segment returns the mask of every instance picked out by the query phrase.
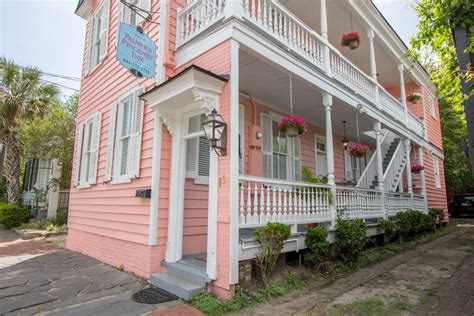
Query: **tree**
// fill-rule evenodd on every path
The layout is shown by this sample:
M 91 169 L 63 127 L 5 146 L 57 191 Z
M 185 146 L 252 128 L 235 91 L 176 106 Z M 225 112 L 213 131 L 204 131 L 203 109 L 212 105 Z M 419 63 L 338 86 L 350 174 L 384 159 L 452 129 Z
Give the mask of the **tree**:
M 70 163 L 73 158 L 75 129 L 78 101 L 78 95 L 76 94 L 71 96 L 64 102 L 53 103 L 52 106 L 48 109 L 47 114 L 33 121 L 23 119 L 18 122 L 18 138 L 22 156 L 26 160 L 30 160 L 35 158 L 46 159 L 57 159 L 62 166 L 62 180 L 60 184 L 61 187 L 69 187 L 70 181 Z
M 466 53 L 474 53 L 474 27 L 473 18 L 474 2 L 470 0 L 421 0 L 416 2 L 415 9 L 420 18 L 420 22 L 418 26 L 419 31 L 410 41 L 411 47 L 410 52 L 412 56 L 422 60 L 437 87 L 445 157 L 445 174 L 447 184 L 456 192 L 462 192 L 473 187 L 472 173 L 474 170 L 469 163 L 469 151 L 474 159 L 474 151 L 468 150 L 474 146 L 474 107 L 462 103 L 472 99 L 472 74 L 468 71 L 460 71 L 456 51 L 456 44 L 460 43 L 455 41 L 453 35 L 456 27 L 464 27 L 470 35 L 464 44 L 466 48 Z M 461 83 L 468 84 L 471 88 L 462 92 Z M 468 125 L 472 125 L 470 135 L 468 138 Z M 470 138 L 470 148 L 465 148 Z
M 474 174 L 474 98 L 472 94 L 472 67 L 469 63 L 469 56 L 474 56 L 474 2 L 470 0 L 420 0 L 416 2 L 415 9 L 420 18 L 420 22 L 418 26 L 419 32 L 411 40 L 411 53 L 418 58 L 423 57 L 429 64 L 429 68 L 434 81 L 438 88 L 442 128 L 444 135 L 446 157 L 447 181 L 452 181 L 458 188 L 460 179 L 455 177 L 462 175 L 463 180 L 472 183 L 470 179 L 466 179 L 466 159 L 462 156 L 464 143 L 469 139 L 469 151 L 471 159 L 471 175 Z M 465 117 L 461 117 L 463 108 Z M 460 34 L 465 36 L 461 39 Z
M 12 61 L 2 57 L 0 59 L 0 83 L 2 86 L 2 91 L 0 94 L 0 121 L 1 125 L 0 134 L 0 141 L 6 146 L 5 169 L 5 176 L 7 183 L 7 201 L 10 203 L 18 203 L 20 191 L 20 151 L 17 138 L 18 134 L 18 124 L 20 120 L 27 120 L 32 121 L 43 114 L 47 108 L 57 101 L 58 89 L 53 85 L 42 82 L 40 76 L 40 70 L 33 67 L 21 68 Z

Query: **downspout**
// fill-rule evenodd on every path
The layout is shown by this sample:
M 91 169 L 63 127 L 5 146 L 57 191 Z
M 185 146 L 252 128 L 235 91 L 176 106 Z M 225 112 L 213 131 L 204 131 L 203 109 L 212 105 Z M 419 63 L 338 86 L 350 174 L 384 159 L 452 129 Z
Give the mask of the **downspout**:
M 162 120 L 159 112 L 155 108 L 154 113 L 154 127 L 152 161 L 151 192 L 149 224 L 149 234 L 148 245 L 153 246 L 157 244 L 158 211 L 159 201 L 159 185 L 161 174 L 161 153 L 162 131 Z M 155 78 L 158 84 L 164 82 L 166 78 L 165 59 L 167 33 L 168 31 L 168 18 L 167 11 L 169 0 L 162 0 L 160 6 L 160 15 L 159 20 L 161 28 L 159 34 L 157 65 L 157 71 Z
M 257 117 L 257 108 L 255 103 L 253 99 L 249 96 L 248 98 L 250 103 L 252 104 L 253 108 L 253 125 L 256 125 Z

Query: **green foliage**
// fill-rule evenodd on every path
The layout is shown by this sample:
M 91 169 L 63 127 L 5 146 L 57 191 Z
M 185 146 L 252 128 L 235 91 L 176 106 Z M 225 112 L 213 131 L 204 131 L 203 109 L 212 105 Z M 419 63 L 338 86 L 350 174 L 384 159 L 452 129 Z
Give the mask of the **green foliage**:
M 306 234 L 305 244 L 308 248 L 308 252 L 304 256 L 305 261 L 309 266 L 314 268 L 320 263 L 327 259 L 329 248 L 330 243 L 327 239 L 328 233 L 327 229 L 324 227 L 316 227 L 307 229 L 307 236 Z
M 46 230 L 50 232 L 63 232 L 67 231 L 67 211 L 58 211 L 56 218 L 46 219 L 42 219 L 31 223 L 23 224 L 19 227 L 22 229 L 29 229 Z
M 302 167 L 302 172 L 301 176 L 302 180 L 307 182 L 316 183 L 327 184 L 327 178 L 316 177 L 313 172 L 309 167 L 305 166 Z
M 52 223 L 47 226 L 46 231 L 56 233 L 61 232 L 65 232 L 67 231 L 67 227 L 64 223 L 64 225 L 56 225 Z
M 342 257 L 345 261 L 356 261 L 362 251 L 366 245 L 368 241 L 367 235 L 367 228 L 363 220 L 347 220 L 344 215 L 343 211 L 339 210 L 337 216 L 335 236 L 336 238 L 336 245 L 339 252 Z
M 0 177 L 0 203 L 5 203 L 7 200 L 7 187 L 5 179 Z
M 397 222 L 396 224 L 400 239 L 400 242 L 403 242 L 410 234 L 415 235 L 420 233 L 432 224 L 432 219 L 431 215 L 432 214 L 428 215 L 416 210 L 408 210 L 404 212 L 399 212 L 396 214 Z
M 306 285 L 306 282 L 299 277 L 291 273 L 289 273 L 286 281 L 278 280 L 271 282 L 267 287 L 254 292 L 246 291 L 238 292 L 232 300 L 220 300 L 210 293 L 200 292 L 191 300 L 191 304 L 206 315 L 221 315 L 236 312 L 246 307 L 252 306 L 270 299 L 276 297 L 283 295 L 294 289 L 300 289 Z
M 12 204 L 0 203 L 0 224 L 3 224 L 7 228 L 11 228 L 16 227 L 25 222 L 31 217 L 31 213 L 25 208 L 20 207 L 16 205 Z
M 57 225 L 67 225 L 68 216 L 68 212 L 66 211 L 58 211 L 55 219 L 52 219 L 52 222 Z
M 468 52 L 474 53 L 474 4 L 473 0 L 421 0 L 416 2 L 415 8 L 420 20 L 418 27 L 418 32 L 410 41 L 411 47 L 409 54 L 423 62 L 437 87 L 440 112 L 440 117 L 443 139 L 445 175 L 447 185 L 453 188 L 455 193 L 461 193 L 472 188 L 474 183 L 472 178 L 468 156 L 464 148 L 467 141 L 467 131 L 460 80 L 472 80 L 472 75 L 459 72 L 455 45 L 451 30 L 457 26 L 466 27 L 470 35 L 467 39 L 466 47 Z
M 435 208 L 430 208 L 429 210 L 429 214 L 434 221 L 436 221 L 438 218 L 441 223 L 443 221 L 445 217 L 445 213 L 443 209 Z
M 261 272 L 262 280 L 266 286 L 268 284 L 268 280 L 275 268 L 279 256 L 284 245 L 284 241 L 290 237 L 291 233 L 289 226 L 279 223 L 268 223 L 267 226 L 257 228 L 254 232 L 255 239 L 262 247 L 261 251 L 257 255 L 256 262 Z
M 383 229 L 384 229 L 384 232 L 386 239 L 387 244 L 395 235 L 397 231 L 397 229 L 396 225 L 393 221 L 389 220 L 382 220 L 379 222 L 379 226 Z

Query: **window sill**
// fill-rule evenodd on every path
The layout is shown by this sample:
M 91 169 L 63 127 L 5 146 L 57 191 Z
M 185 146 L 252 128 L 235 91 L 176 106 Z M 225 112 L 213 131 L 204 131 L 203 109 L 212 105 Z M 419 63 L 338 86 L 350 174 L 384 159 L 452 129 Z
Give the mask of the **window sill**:
M 107 55 L 99 61 L 97 65 L 96 65 L 91 69 L 90 69 L 88 73 L 85 74 L 85 78 L 87 78 L 91 76 L 97 71 L 98 71 L 98 70 L 105 60 L 107 59 L 108 55 Z
M 209 177 L 203 176 L 198 176 L 198 177 L 194 179 L 194 184 L 203 185 L 209 185 Z
M 92 186 L 88 183 L 83 183 L 85 184 L 80 184 L 75 188 L 78 189 L 82 189 L 89 188 Z
M 111 181 L 110 184 L 116 184 L 131 183 L 131 178 L 127 177 L 121 177 L 123 178 L 118 178 Z

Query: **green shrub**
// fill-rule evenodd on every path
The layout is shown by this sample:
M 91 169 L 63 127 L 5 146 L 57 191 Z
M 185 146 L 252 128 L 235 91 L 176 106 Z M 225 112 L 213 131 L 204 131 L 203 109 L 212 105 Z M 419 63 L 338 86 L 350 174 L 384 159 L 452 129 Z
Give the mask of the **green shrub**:
M 66 211 L 58 211 L 56 215 L 56 218 L 52 219 L 51 222 L 58 226 L 67 225 L 68 216 L 68 212 Z
M 366 245 L 368 241 L 367 235 L 367 228 L 363 220 L 347 220 L 344 215 L 343 211 L 339 210 L 337 216 L 335 236 L 336 238 L 336 245 L 340 255 L 346 261 L 353 261 L 357 260 L 360 254 Z
M 418 234 L 423 230 L 424 226 L 424 224 L 423 213 L 419 211 L 410 209 L 406 211 L 406 212 L 411 222 L 411 229 L 414 234 Z
M 397 231 L 397 229 L 396 225 L 393 221 L 389 220 L 382 220 L 379 222 L 379 226 L 383 229 L 384 229 L 384 243 L 387 244 L 395 235 Z
M 278 258 L 284 245 L 284 241 L 290 237 L 291 233 L 289 226 L 279 223 L 268 223 L 267 226 L 258 228 L 254 232 L 255 239 L 262 247 L 261 251 L 257 255 L 256 261 L 257 265 L 260 269 L 262 280 L 266 287 L 268 284 L 268 280 L 276 266 Z
M 12 204 L 0 203 L 0 224 L 3 224 L 7 228 L 11 228 L 16 227 L 25 222 L 31 217 L 31 213 L 26 208 L 22 208 L 16 205 Z
M 437 208 L 430 208 L 429 210 L 429 214 L 433 219 L 436 222 L 437 217 L 441 223 L 443 221 L 445 217 L 445 213 L 443 209 Z
M 406 212 L 399 212 L 396 214 L 397 224 L 396 222 L 397 227 L 397 231 L 399 235 L 400 243 L 402 243 L 407 237 L 412 229 L 412 224 L 411 219 L 408 213 Z
M 426 229 L 431 228 L 433 224 L 433 220 L 431 216 L 428 214 L 423 214 L 423 220 L 424 228 Z
M 323 227 L 308 228 L 307 235 L 305 241 L 308 251 L 304 256 L 305 261 L 309 266 L 314 268 L 320 263 L 326 260 L 328 254 L 330 242 L 327 239 L 328 233 L 327 228 Z

